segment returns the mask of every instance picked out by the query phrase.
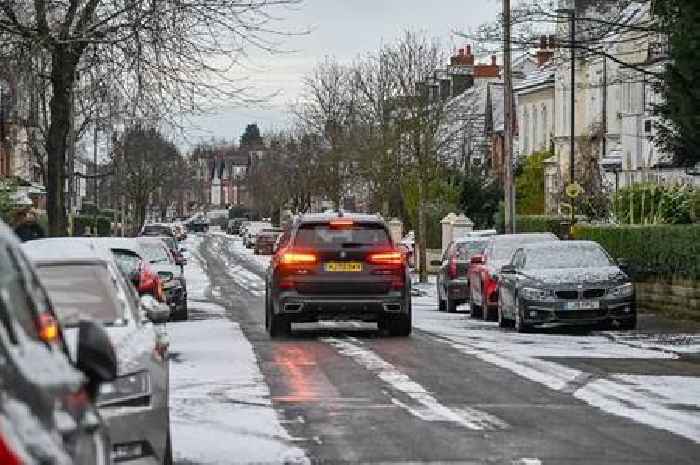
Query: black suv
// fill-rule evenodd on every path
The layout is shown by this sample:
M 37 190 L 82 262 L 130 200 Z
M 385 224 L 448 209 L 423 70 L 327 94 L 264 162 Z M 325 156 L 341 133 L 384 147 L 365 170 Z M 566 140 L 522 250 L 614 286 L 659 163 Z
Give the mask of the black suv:
M 114 350 L 103 328 L 90 320 L 80 322 L 77 339 L 66 340 L 54 314 L 50 300 L 10 230 L 0 220 L 0 461 L 1 465 L 42 464 L 90 465 L 98 463 L 110 463 L 110 441 L 104 424 L 94 403 L 101 382 L 113 380 L 116 376 L 117 362 Z
M 321 320 L 355 320 L 379 323 L 378 328 L 396 336 L 408 336 L 411 331 L 411 283 L 409 271 L 403 255 L 393 242 L 383 218 L 373 215 L 345 214 L 341 211 L 336 214 L 309 214 L 299 217 L 283 235 L 269 266 L 266 278 L 266 327 L 272 338 L 291 332 L 291 322 L 313 322 Z

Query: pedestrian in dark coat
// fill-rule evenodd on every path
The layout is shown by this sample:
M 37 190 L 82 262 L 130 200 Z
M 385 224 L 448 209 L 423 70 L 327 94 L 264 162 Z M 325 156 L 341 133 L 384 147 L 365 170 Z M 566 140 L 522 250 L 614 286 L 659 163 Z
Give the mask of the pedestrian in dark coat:
M 24 242 L 43 238 L 46 236 L 42 227 L 38 224 L 36 216 L 32 211 L 26 210 L 18 213 L 15 219 L 15 227 L 14 231 L 20 240 Z

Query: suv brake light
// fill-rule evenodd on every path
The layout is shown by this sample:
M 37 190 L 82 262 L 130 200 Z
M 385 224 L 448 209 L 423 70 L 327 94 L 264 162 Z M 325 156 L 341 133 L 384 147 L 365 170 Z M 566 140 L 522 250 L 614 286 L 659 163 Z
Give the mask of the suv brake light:
M 390 251 L 386 252 L 382 252 L 372 253 L 368 255 L 367 260 L 369 263 L 377 265 L 402 265 L 404 262 L 404 258 L 403 254 L 399 251 Z
M 305 252 L 299 252 L 290 250 L 283 253 L 280 257 L 280 264 L 285 265 L 312 265 L 316 264 L 317 260 L 316 254 Z
M 340 228 L 351 227 L 354 225 L 354 221 L 350 218 L 335 218 L 329 222 L 331 228 Z

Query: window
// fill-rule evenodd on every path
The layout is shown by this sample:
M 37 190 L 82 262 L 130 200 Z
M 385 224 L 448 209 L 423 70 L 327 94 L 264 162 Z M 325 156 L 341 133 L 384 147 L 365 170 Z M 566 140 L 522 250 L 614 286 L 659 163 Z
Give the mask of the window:
M 548 118 L 547 109 L 546 105 L 542 105 L 542 141 L 543 149 L 546 150 L 548 149 L 549 137 Z

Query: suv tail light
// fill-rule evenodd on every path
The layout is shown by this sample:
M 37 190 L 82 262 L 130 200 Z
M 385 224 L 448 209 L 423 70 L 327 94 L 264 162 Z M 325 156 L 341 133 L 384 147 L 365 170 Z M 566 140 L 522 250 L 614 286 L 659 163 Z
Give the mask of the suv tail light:
M 350 218 L 344 218 L 340 217 L 334 219 L 329 222 L 330 227 L 335 229 L 346 228 L 352 227 L 354 225 L 354 221 Z
M 402 265 L 404 262 L 404 255 L 400 251 L 396 250 L 396 251 L 379 252 L 368 254 L 367 259 L 368 263 L 376 265 Z
M 4 465 L 22 465 L 23 463 L 18 456 L 5 441 L 4 437 L 0 433 L 0 463 Z
M 450 259 L 449 265 L 448 274 L 451 279 L 456 279 L 458 276 L 456 255 L 453 255 Z
M 318 259 L 317 255 L 313 253 L 290 250 L 288 250 L 281 254 L 280 259 L 280 265 L 291 266 L 303 266 L 314 265 L 317 263 Z

